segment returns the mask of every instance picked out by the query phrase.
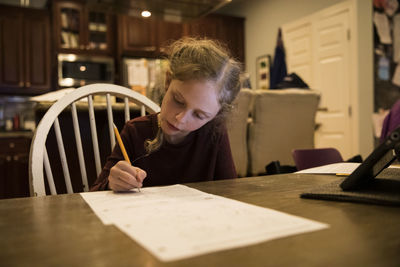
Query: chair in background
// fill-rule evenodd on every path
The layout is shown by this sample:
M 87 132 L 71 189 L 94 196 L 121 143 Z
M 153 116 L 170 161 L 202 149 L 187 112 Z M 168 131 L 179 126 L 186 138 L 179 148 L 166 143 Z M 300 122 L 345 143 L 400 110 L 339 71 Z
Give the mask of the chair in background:
M 389 134 L 400 125 L 400 100 L 397 100 L 391 108 L 389 113 L 385 118 L 383 124 L 380 139 L 381 144 Z
M 320 98 L 320 94 L 314 90 L 294 89 L 287 89 L 283 90 L 256 90 L 255 93 L 252 111 L 252 121 L 249 126 L 249 146 L 250 174 L 254 176 L 265 173 L 265 166 L 273 161 L 278 161 L 283 165 L 294 165 L 291 153 L 293 149 L 314 147 L 314 140 L 315 118 Z
M 109 137 L 109 144 L 108 155 L 115 146 L 115 138 L 113 128 L 114 120 L 113 111 L 113 107 L 119 106 L 112 103 L 113 95 L 124 102 L 118 103 L 125 113 L 124 122 L 129 120 L 132 106 L 140 108 L 140 114 L 144 115 L 146 111 L 153 113 L 160 112 L 160 107 L 155 103 L 143 95 L 124 87 L 110 84 L 93 84 L 78 88 L 63 97 L 53 104 L 43 117 L 37 127 L 31 144 L 29 163 L 29 177 L 30 181 L 31 195 L 36 196 L 41 196 L 46 195 L 43 166 L 46 173 L 48 189 L 52 195 L 57 194 L 57 187 L 54 181 L 51 162 L 55 161 L 55 153 L 49 158 L 48 150 L 56 150 L 54 146 L 58 147 L 59 160 L 64 178 L 65 184 L 58 186 L 68 193 L 87 191 L 89 188 L 87 170 L 86 170 L 88 163 L 96 166 L 95 167 L 94 179 L 98 176 L 102 168 L 100 156 L 98 137 L 95 116 L 95 106 L 93 102 L 93 96 L 98 95 L 105 96 L 106 100 L 105 106 L 108 130 L 105 131 Z M 87 98 L 87 104 L 83 103 L 85 112 L 89 117 L 89 125 L 82 125 L 85 123 L 79 123 L 77 107 L 82 108 L 75 102 Z M 78 186 L 74 186 L 71 182 L 70 170 L 76 168 L 80 170 L 82 180 L 78 182 Z M 71 110 L 71 116 L 68 116 L 71 123 L 63 126 L 59 118 L 65 109 Z M 53 128 L 56 144 L 48 144 L 48 134 Z M 65 148 L 70 149 L 74 147 L 75 155 L 67 154 Z M 63 134 L 64 136 L 68 130 L 73 134 L 63 139 Z M 69 166 L 70 161 L 79 162 L 74 165 Z M 86 157 L 91 154 L 94 156 L 89 159 Z M 76 144 L 66 144 L 67 140 L 68 141 Z M 84 149 L 83 145 L 90 147 Z M 136 106 L 129 103 L 133 102 Z M 87 129 L 87 133 L 83 129 Z M 105 141 L 101 139 L 102 143 Z
M 243 177 L 247 176 L 248 166 L 248 155 L 247 134 L 249 113 L 253 95 L 251 89 L 241 89 L 234 103 L 234 109 L 232 113 L 227 122 L 227 127 L 231 148 L 233 158 L 238 176 Z
M 334 148 L 317 148 L 313 149 L 293 149 L 292 154 L 297 170 L 301 170 L 320 166 L 334 163 L 343 162 L 343 158 L 338 150 Z

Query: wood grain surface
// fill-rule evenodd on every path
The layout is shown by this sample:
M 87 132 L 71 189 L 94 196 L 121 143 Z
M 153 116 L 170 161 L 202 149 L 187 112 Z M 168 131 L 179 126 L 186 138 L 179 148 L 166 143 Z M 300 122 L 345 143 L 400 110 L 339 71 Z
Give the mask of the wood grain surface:
M 287 174 L 188 184 L 192 187 L 203 191 L 260 206 L 269 208 L 329 224 L 329 229 L 282 238 L 250 246 L 217 252 L 173 262 L 161 262 L 138 244 L 113 226 L 104 226 L 79 194 L 0 200 L 0 266 L 376 266 L 400 266 L 400 208 L 374 205 L 306 199 L 299 198 L 300 193 L 315 186 L 334 181 L 338 177 L 326 175 Z

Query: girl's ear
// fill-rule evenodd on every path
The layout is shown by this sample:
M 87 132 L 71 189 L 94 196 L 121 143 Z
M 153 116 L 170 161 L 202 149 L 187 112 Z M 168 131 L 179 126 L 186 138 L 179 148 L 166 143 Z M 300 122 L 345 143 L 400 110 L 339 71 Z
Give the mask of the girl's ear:
M 166 72 L 165 83 L 165 91 L 166 93 L 172 80 L 172 76 L 170 71 L 168 71 Z

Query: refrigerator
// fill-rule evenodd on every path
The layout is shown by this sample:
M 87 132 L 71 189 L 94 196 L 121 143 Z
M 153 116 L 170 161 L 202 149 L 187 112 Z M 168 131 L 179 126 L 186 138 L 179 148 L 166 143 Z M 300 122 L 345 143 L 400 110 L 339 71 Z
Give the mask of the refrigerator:
M 165 92 L 164 83 L 165 85 L 165 74 L 167 70 L 168 66 L 168 61 L 164 59 L 138 58 L 123 58 L 122 63 L 123 63 L 122 70 L 123 77 L 122 78 L 123 85 L 142 94 L 146 96 L 152 100 L 156 103 L 160 105 Z

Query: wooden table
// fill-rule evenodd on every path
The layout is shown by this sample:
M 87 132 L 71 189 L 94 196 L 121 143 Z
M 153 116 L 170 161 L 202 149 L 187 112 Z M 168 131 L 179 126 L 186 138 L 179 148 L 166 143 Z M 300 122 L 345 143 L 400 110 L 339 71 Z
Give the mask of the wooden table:
M 281 211 L 329 224 L 330 228 L 324 230 L 282 238 L 246 247 L 222 251 L 173 262 L 161 262 L 115 227 L 103 225 L 79 194 L 0 200 L 0 266 L 376 266 L 400 266 L 400 208 L 372 205 L 304 199 L 298 198 L 301 192 L 316 185 L 327 183 L 340 178 L 325 175 L 290 174 L 188 184 L 189 186 L 206 192 Z

